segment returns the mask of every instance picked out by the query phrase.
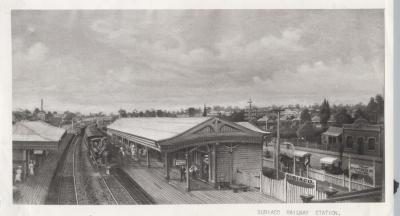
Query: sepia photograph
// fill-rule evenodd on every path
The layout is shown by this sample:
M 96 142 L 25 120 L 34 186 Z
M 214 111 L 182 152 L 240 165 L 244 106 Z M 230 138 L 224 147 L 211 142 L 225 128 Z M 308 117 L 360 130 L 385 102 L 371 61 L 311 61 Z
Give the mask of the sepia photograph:
M 7 122 L 12 128 L 12 175 L 6 177 L 12 186 L 12 202 L 16 205 L 167 205 L 190 204 L 272 204 L 295 203 L 385 203 L 385 184 L 394 179 L 385 179 L 385 172 L 393 172 L 385 164 L 385 80 L 385 9 L 184 9 L 86 10 L 29 10 L 17 9 L 11 11 L 12 81 L 12 122 Z

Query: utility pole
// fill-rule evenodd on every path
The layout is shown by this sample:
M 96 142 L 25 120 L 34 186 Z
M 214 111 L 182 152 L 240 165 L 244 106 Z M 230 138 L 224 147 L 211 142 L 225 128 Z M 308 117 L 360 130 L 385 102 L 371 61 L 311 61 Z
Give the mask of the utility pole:
M 285 109 L 279 108 L 275 108 L 277 109 L 273 109 L 273 112 L 277 112 L 277 138 L 275 146 L 275 152 L 274 163 L 276 171 L 276 178 L 279 179 L 280 164 L 279 163 L 280 145 L 280 113 Z
M 249 122 L 252 118 L 252 102 L 251 97 L 248 102 L 249 106 L 249 112 L 248 117 L 249 115 L 248 119 L 249 117 Z

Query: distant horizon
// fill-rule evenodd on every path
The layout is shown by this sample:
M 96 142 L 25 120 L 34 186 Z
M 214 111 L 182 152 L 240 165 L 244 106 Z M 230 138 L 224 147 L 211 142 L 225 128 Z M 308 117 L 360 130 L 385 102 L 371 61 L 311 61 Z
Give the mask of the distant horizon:
M 157 108 L 153 107 L 141 109 L 133 108 L 131 109 L 123 107 L 118 108 L 111 111 L 98 110 L 96 111 L 83 112 L 79 110 L 74 109 L 56 110 L 50 108 L 46 109 L 46 103 L 44 106 L 44 111 L 48 112 L 49 111 L 60 113 L 64 113 L 65 111 L 69 111 L 75 113 L 79 112 L 79 113 L 87 115 L 88 114 L 95 114 L 99 113 L 108 114 L 118 114 L 119 109 L 122 109 L 128 112 L 131 112 L 135 110 L 139 111 L 154 110 L 161 110 L 171 112 L 178 112 L 182 110 L 186 110 L 191 107 L 195 108 L 199 108 L 204 109 L 204 104 L 198 105 L 187 106 L 183 106 L 179 108 L 173 109 L 169 109 Z M 338 106 L 342 105 L 343 106 L 354 106 L 360 104 L 366 106 L 368 103 L 371 97 L 375 97 L 377 95 L 382 95 L 380 94 L 376 94 L 370 96 L 366 101 L 355 103 L 333 103 L 328 100 L 330 107 L 334 106 L 334 105 Z M 297 104 L 291 104 L 279 105 L 275 104 L 265 105 L 260 105 L 255 101 L 253 101 L 252 106 L 258 108 L 277 106 L 281 107 L 296 106 Z M 246 109 L 248 106 L 248 104 L 242 106 L 236 105 L 206 104 L 205 105 L 208 107 L 220 106 L 225 107 L 230 107 L 234 108 L 236 107 L 240 109 Z M 37 108 L 40 109 L 40 101 L 37 107 L 25 108 L 19 107 L 11 109 L 14 111 L 27 110 L 32 111 Z M 307 104 L 298 104 L 301 107 L 307 107 L 315 105 L 321 105 L 322 101 L 327 98 L 323 98 L 318 104 L 318 102 Z
M 110 113 L 122 108 L 130 111 L 134 109 L 142 110 L 149 109 L 175 110 L 185 107 L 202 107 L 204 103 L 214 105 L 246 107 L 248 98 L 252 98 L 256 106 L 321 103 L 325 97 L 333 104 L 347 104 L 368 103 L 370 97 L 384 93 L 385 55 L 385 36 L 384 9 L 341 9 L 337 10 L 102 10 L 12 10 L 11 15 L 12 39 L 12 107 L 32 109 L 39 107 L 41 97 L 45 102 L 45 108 L 52 110 L 76 110 L 82 113 L 99 112 Z

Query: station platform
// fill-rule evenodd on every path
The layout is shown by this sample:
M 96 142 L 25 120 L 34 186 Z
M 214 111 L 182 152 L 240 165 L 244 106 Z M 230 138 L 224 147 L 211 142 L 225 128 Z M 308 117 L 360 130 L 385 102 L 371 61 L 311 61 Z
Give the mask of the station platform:
M 234 193 L 232 190 L 218 190 L 206 183 L 196 180 L 191 181 L 192 190 L 189 192 L 186 191 L 186 184 L 184 181 L 180 182 L 180 176 L 178 170 L 171 170 L 169 182 L 164 178 L 164 170 L 161 163 L 154 163 L 152 160 L 151 167 L 147 168 L 143 162 L 139 163 L 130 161 L 131 162 L 125 164 L 122 168 L 127 173 L 154 199 L 157 204 L 228 204 L 251 203 L 277 203 L 280 202 L 271 197 L 264 195 L 257 191 L 251 191 Z
M 55 171 L 59 160 L 69 141 L 72 139 L 73 135 L 68 133 L 61 142 L 59 151 L 50 151 L 48 155 L 42 163 L 36 172 L 34 176 L 30 176 L 24 181 L 20 183 L 15 184 L 14 187 L 18 195 L 14 199 L 14 204 L 45 204 L 45 201 L 50 184 Z

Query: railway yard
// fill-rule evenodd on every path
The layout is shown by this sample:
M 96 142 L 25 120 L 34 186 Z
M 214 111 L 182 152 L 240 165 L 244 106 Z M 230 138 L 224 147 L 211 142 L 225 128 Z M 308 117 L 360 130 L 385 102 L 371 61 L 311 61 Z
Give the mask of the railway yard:
M 235 173 L 229 173 L 225 175 L 221 171 L 229 170 L 229 167 L 222 167 L 216 170 L 216 164 L 224 164 L 226 160 L 215 160 L 217 153 L 235 148 L 240 150 L 239 145 L 222 146 L 202 148 L 203 146 L 192 148 L 192 156 L 182 160 L 179 152 L 172 154 L 167 152 L 162 155 L 152 150 L 134 145 L 128 140 L 102 130 L 97 125 L 92 124 L 63 135 L 60 140 L 56 150 L 52 150 L 45 154 L 45 160 L 38 160 L 43 166 L 34 174 L 29 173 L 22 182 L 14 185 L 14 201 L 18 204 L 76 205 L 136 205 L 169 204 L 262 203 L 293 202 L 300 202 L 301 195 L 305 193 L 312 193 L 316 198 L 315 202 L 327 202 L 327 183 L 321 180 L 317 183 L 314 179 L 310 184 L 316 184 L 311 191 L 305 192 L 303 187 L 296 186 L 288 187 L 283 185 L 289 182 L 286 176 L 284 180 L 267 178 L 259 172 L 250 172 L 243 169 L 235 168 Z M 349 192 L 345 189 L 338 191 L 340 196 L 330 197 L 332 201 L 339 202 L 343 200 L 378 201 L 381 195 L 381 187 L 354 190 Z M 249 156 L 249 147 L 241 153 L 245 156 L 230 158 L 232 164 L 235 159 L 245 158 L 244 165 L 260 164 Z M 217 174 L 221 175 L 218 180 L 227 184 L 227 177 L 235 178 L 235 182 L 228 187 L 220 183 L 213 186 L 207 182 Z M 200 172 L 188 164 L 199 159 L 203 163 Z M 217 122 L 211 119 L 203 124 Z M 215 151 L 213 159 L 211 151 Z M 176 166 L 170 167 L 173 162 Z M 215 166 L 210 168 L 208 164 Z M 351 182 L 353 188 L 355 183 Z M 371 197 L 367 200 L 367 195 Z
M 48 194 L 47 193 L 45 204 L 67 205 L 87 205 L 91 204 L 102 205 L 116 205 L 149 204 L 153 203 L 152 198 L 145 194 L 145 192 L 120 169 L 113 170 L 109 176 L 103 173 L 91 162 L 88 156 L 88 147 L 84 145 L 82 136 L 76 135 L 67 145 L 61 157 L 49 187 Z

